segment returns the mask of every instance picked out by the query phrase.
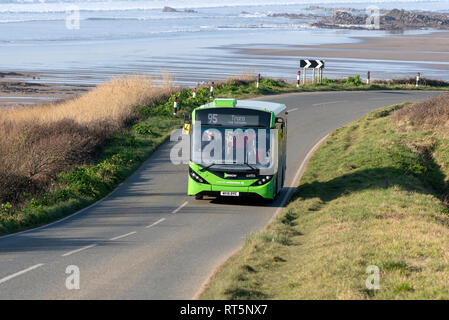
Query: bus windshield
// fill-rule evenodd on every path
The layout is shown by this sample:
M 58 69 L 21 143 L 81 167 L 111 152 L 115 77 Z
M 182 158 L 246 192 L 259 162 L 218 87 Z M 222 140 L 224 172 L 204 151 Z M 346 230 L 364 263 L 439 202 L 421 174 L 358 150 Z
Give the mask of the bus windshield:
M 208 126 L 199 126 L 195 125 L 193 129 L 191 143 L 191 161 L 207 169 L 225 171 L 235 171 L 256 172 L 267 175 L 276 173 L 277 168 L 277 162 L 278 158 L 277 149 L 277 133 L 275 129 L 252 128 L 231 128 Z
M 232 169 L 242 169 L 246 170 L 265 169 L 270 168 L 273 164 L 275 139 L 274 130 L 258 128 L 230 128 L 203 126 L 194 126 L 192 134 L 192 162 L 209 167 L 213 164 L 215 169 L 225 166 L 225 170 Z

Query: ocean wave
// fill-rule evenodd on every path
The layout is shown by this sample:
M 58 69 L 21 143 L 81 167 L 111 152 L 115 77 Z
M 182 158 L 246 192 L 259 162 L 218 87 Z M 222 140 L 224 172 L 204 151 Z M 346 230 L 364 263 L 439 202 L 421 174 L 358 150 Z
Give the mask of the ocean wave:
M 81 11 L 118 11 L 141 10 L 159 10 L 166 6 L 178 9 L 182 9 L 186 8 L 193 9 L 207 8 L 228 7 L 275 6 L 301 5 L 316 4 L 324 5 L 329 4 L 337 4 L 348 3 L 348 0 L 319 0 L 315 1 L 301 0 L 273 1 L 275 0 L 232 0 L 220 1 L 198 0 L 187 3 L 180 0 L 154 0 L 150 1 L 136 0 L 117 0 L 95 1 L 78 0 L 62 1 L 32 0 L 0 0 L 0 13 L 60 13 L 65 12 L 71 6 L 75 6 Z M 350 3 L 358 4 L 362 3 L 399 3 L 424 2 L 421 0 L 399 0 L 395 1 L 389 0 L 354 0 Z M 436 0 L 427 2 L 440 3 L 447 3 L 449 0 Z
M 208 26 L 200 26 L 201 29 L 206 30 L 231 30 L 254 29 L 281 29 L 292 30 L 310 28 L 308 24 L 270 24 L 263 23 L 259 24 L 242 24 L 230 25 Z
M 258 12 L 252 13 L 247 12 L 243 12 L 239 14 L 239 17 L 248 18 L 259 18 L 266 17 L 269 15 L 266 13 L 262 13 Z
M 288 24 L 284 25 L 268 24 L 238 24 L 234 25 L 204 26 L 187 27 L 183 27 L 167 30 L 159 30 L 139 32 L 127 32 L 111 34 L 107 33 L 94 34 L 84 33 L 69 36 L 63 35 L 42 34 L 42 35 L 30 37 L 23 37 L 19 39 L 11 40 L 0 40 L 0 43 L 17 44 L 49 43 L 68 42 L 81 42 L 109 41 L 137 39 L 145 39 L 160 35 L 197 33 L 204 32 L 219 32 L 249 30 L 264 30 L 268 29 L 275 30 L 298 30 L 311 29 L 311 27 L 305 24 Z
M 133 17 L 119 17 L 121 16 L 113 17 L 86 17 L 80 16 L 80 21 L 141 21 L 174 20 L 179 19 L 179 17 L 169 16 L 170 17 L 164 16 L 155 16 Z M 41 17 L 43 18 L 38 17 L 37 18 L 35 14 L 34 17 L 26 18 L 22 18 L 0 19 L 0 24 L 11 23 L 37 22 L 58 21 L 66 21 L 66 15 L 55 16 L 50 18 Z M 183 20 L 188 19 L 196 19 L 199 17 L 195 17 L 183 17 Z M 214 18 L 214 16 L 207 16 L 207 18 Z M 201 18 L 206 18 L 205 16 Z
M 15 23 L 34 22 L 38 22 L 57 21 L 62 21 L 65 19 L 49 18 L 47 19 L 12 19 L 4 20 L 0 19 L 0 24 Z

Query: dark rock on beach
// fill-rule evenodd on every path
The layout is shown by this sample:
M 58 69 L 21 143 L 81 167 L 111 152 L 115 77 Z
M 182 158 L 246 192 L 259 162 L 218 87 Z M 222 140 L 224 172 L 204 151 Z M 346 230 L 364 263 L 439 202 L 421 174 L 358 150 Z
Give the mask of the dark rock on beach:
M 185 9 L 182 11 L 180 11 L 174 8 L 165 6 L 162 10 L 162 12 L 169 13 L 181 12 L 188 13 L 196 13 L 198 12 L 192 9 Z
M 167 6 L 163 8 L 162 11 L 163 12 L 179 12 L 179 11 L 171 7 L 167 7 Z
M 428 28 L 444 30 L 444 29 L 449 30 L 449 14 L 438 14 L 430 12 L 415 12 L 404 10 L 394 9 L 379 15 L 379 29 L 384 30 L 398 30 L 417 29 Z M 369 23 L 368 15 L 364 14 L 355 14 L 345 11 L 335 11 L 332 15 L 323 17 L 317 22 L 311 25 L 324 28 L 336 28 L 357 29 L 366 28 L 367 20 Z

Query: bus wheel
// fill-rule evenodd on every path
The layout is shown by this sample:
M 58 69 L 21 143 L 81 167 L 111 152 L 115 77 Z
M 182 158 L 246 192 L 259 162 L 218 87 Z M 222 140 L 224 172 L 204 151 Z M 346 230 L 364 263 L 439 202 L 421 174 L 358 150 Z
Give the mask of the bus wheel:
M 195 199 L 198 200 L 202 200 L 203 199 L 203 195 L 195 195 Z

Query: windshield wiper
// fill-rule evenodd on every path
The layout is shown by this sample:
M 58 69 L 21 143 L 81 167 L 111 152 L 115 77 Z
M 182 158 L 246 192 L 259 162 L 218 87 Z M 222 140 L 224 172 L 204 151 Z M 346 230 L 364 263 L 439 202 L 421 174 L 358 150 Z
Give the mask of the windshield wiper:
M 215 163 L 211 163 L 213 164 L 210 164 L 206 166 L 199 170 L 202 172 L 203 172 L 215 165 L 217 164 Z
M 258 171 L 258 169 L 252 166 L 246 162 L 244 163 L 238 163 L 235 161 L 232 163 L 222 163 L 218 165 L 244 165 L 248 166 L 251 170 L 256 171 Z M 207 170 L 213 166 L 218 164 L 217 163 L 213 163 L 201 168 L 200 171 L 203 172 Z
M 233 164 L 244 165 L 248 166 L 251 170 L 256 171 L 258 171 L 258 169 L 252 166 L 248 163 L 246 162 L 242 163 L 238 163 L 234 161 Z
M 244 163 L 242 163 L 246 165 L 251 169 L 255 171 L 257 171 L 257 169 L 246 162 Z
M 259 128 L 270 129 L 266 126 L 262 125 L 256 125 L 250 126 L 252 125 L 248 125 L 246 126 L 242 126 L 242 128 Z
M 224 125 L 220 124 L 203 124 L 200 126 L 205 127 L 221 127 Z

